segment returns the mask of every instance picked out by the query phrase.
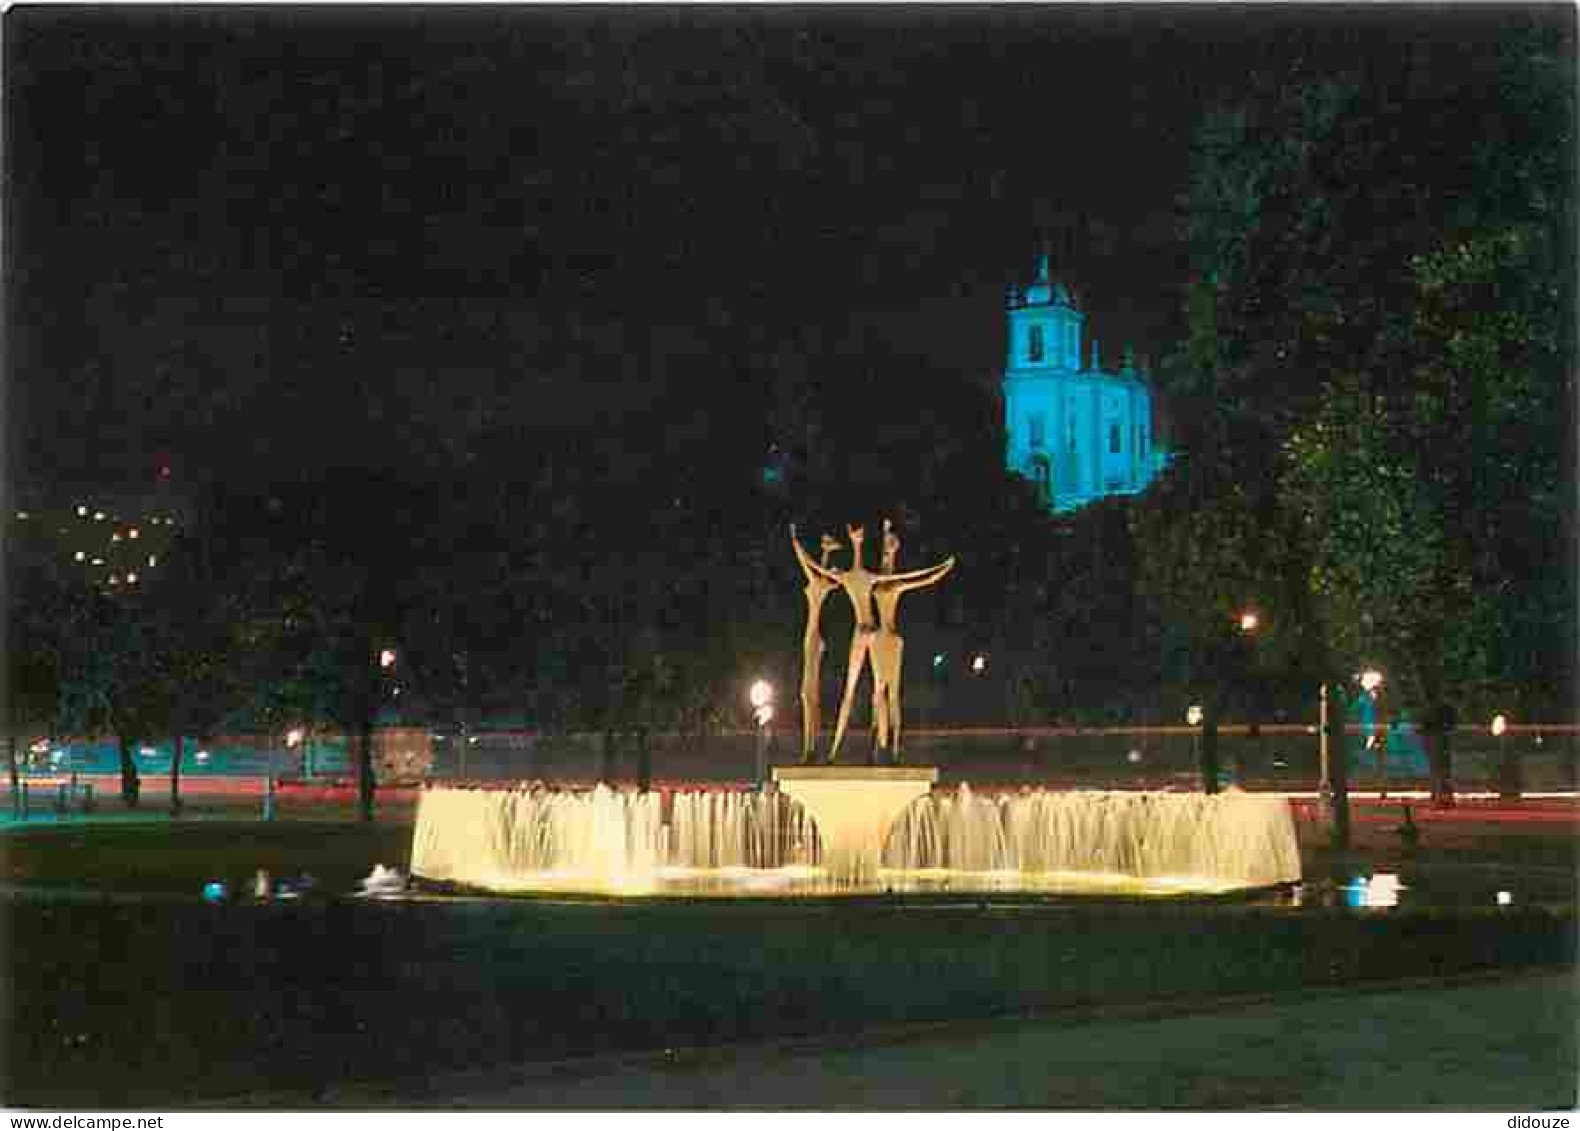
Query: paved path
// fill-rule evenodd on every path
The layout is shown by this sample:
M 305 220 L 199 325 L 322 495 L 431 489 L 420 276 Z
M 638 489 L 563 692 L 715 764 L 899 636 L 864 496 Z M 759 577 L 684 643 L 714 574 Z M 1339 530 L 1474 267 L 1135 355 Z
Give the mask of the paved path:
M 1326 992 L 1245 1003 L 1220 1003 L 1211 1014 L 1103 1020 L 1053 1019 L 945 1026 L 921 1032 L 877 1036 L 827 1049 L 784 1043 L 710 1052 L 541 1066 L 432 1081 L 423 1095 L 350 1089 L 322 1098 L 327 1104 L 361 1106 L 592 1109 L 938 1109 L 961 1108 L 1173 1109 L 1532 1110 L 1576 1105 L 1576 985 L 1571 972 L 1548 972 L 1450 985 Z

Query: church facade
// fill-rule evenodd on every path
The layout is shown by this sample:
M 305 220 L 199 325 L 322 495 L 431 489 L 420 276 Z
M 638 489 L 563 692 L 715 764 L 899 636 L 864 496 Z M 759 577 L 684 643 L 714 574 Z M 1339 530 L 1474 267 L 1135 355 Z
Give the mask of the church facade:
M 1050 278 L 1046 255 L 1040 257 L 1031 286 L 1011 289 L 1008 301 L 1008 356 L 1002 379 L 1009 469 L 1033 481 L 1045 505 L 1055 513 L 1069 512 L 1104 496 L 1137 494 L 1146 489 L 1163 465 L 1163 455 L 1155 447 L 1152 395 L 1128 348 L 1119 372 L 1102 371 L 1096 341 L 1085 342 L 1084 317 L 1062 285 Z M 1088 349 L 1086 364 L 1082 364 L 1083 345 Z

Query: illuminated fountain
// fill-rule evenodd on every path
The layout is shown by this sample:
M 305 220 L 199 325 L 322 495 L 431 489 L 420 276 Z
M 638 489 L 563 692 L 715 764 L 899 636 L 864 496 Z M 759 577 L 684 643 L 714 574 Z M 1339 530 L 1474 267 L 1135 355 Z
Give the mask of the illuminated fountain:
M 1015 891 L 1060 894 L 1159 894 L 1263 888 L 1299 881 L 1300 867 L 1292 817 L 1285 800 L 1230 791 L 1218 795 L 1036 790 L 981 795 L 962 785 L 955 790 L 924 794 L 903 806 L 887 828 L 870 821 L 837 850 L 827 850 L 814 816 L 785 793 L 745 791 L 648 792 L 593 790 L 429 788 L 420 798 L 410 866 L 424 880 L 501 893 L 549 892 L 704 895 L 865 893 L 891 891 Z M 864 791 L 853 783 L 845 796 L 859 800 Z
M 410 869 L 420 879 L 497 892 L 577 892 L 627 894 L 802 894 L 945 890 L 1144 894 L 1265 888 L 1299 881 L 1300 869 L 1293 820 L 1286 801 L 1232 790 L 1220 795 L 1038 790 L 979 796 L 964 784 L 948 794 L 933 794 L 937 768 L 901 766 L 902 638 L 898 629 L 898 604 L 904 593 L 936 584 L 955 567 L 953 558 L 921 571 L 896 572 L 899 539 L 886 520 L 880 573 L 864 570 L 861 526 L 848 527 L 853 564 L 843 571 L 828 564 L 840 543 L 824 534 L 820 562 L 806 553 L 791 530 L 793 547 L 806 577 L 807 623 L 803 643 L 803 763 L 776 767 L 762 790 L 642 792 L 524 787 L 506 790 L 434 787 L 419 802 Z M 837 588 L 853 603 L 854 623 L 843 697 L 826 764 L 813 764 L 820 714 L 816 691 L 824 646 L 817 623 L 823 600 Z M 888 765 L 856 767 L 835 765 L 861 676 L 871 670 L 875 751 Z

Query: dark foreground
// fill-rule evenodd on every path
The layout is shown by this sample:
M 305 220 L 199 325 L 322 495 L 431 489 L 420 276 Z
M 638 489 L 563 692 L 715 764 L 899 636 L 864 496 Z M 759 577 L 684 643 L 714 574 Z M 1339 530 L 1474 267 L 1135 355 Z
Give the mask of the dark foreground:
M 74 1108 L 207 1107 L 263 1092 L 278 1106 L 362 1102 L 358 1087 L 408 1087 L 455 1072 L 664 1049 L 719 1050 L 766 1040 L 813 1037 L 858 1044 L 877 1027 L 976 1021 L 1044 1013 L 1100 1019 L 1130 1007 L 1231 1017 L 1247 995 L 1296 995 L 1415 979 L 1569 966 L 1575 961 L 1576 911 L 1570 902 L 1401 907 L 1389 911 L 1202 901 L 1080 903 L 976 898 L 745 903 L 521 901 L 360 902 L 339 898 L 267 905 L 204 906 L 191 896 L 204 873 L 240 880 L 254 862 L 279 874 L 316 869 L 326 890 L 343 892 L 376 861 L 403 865 L 406 827 L 303 822 L 266 826 L 213 824 L 80 827 L 6 835 L 5 880 L 29 885 L 0 903 L 11 979 L 4 1001 L 5 1055 L 0 1094 L 7 1104 Z M 1569 829 L 1480 836 L 1413 850 L 1433 867 L 1497 866 L 1506 878 L 1573 863 Z M 122 898 L 42 895 L 75 874 Z M 1186 1106 L 1242 1106 L 1242 1101 L 1186 1091 Z M 1516 1014 L 1500 1041 L 1539 1039 Z M 1217 1064 L 1227 1052 L 1202 1049 L 1199 1061 Z M 1313 868 L 1352 868 L 1312 854 Z M 990 1096 L 962 1094 L 961 1103 L 992 1103 Z

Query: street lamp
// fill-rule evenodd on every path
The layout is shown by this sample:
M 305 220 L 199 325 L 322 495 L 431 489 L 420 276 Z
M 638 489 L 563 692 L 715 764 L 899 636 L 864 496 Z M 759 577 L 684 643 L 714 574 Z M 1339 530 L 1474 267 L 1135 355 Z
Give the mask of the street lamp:
M 752 684 L 748 697 L 754 713 L 754 720 L 757 726 L 756 755 L 756 779 L 759 790 L 764 786 L 767 774 L 766 754 L 769 736 L 769 727 L 774 714 L 773 701 L 774 693 L 772 685 L 766 680 L 759 679 Z
M 1199 705 L 1190 705 L 1186 711 L 1185 718 L 1188 725 L 1193 728 L 1192 733 L 1192 765 L 1199 767 L 1201 758 L 1200 747 L 1200 728 L 1203 718 L 1203 708 Z
M 1523 790 L 1517 757 L 1511 757 L 1507 736 L 1508 718 L 1500 712 L 1491 720 L 1490 733 L 1498 740 L 1500 756 L 1499 792 L 1501 800 L 1517 800 Z
M 1387 743 L 1386 734 L 1377 706 L 1381 688 L 1385 681 L 1383 674 L 1376 669 L 1367 669 L 1357 674 L 1357 679 L 1361 688 L 1372 699 L 1372 733 L 1366 737 L 1365 747 L 1375 755 L 1379 780 L 1379 796 L 1386 796 L 1387 782 Z
M 287 734 L 287 747 L 293 749 L 299 745 L 302 747 L 303 761 L 303 778 L 311 777 L 310 748 L 306 742 L 306 733 L 303 727 L 293 727 Z

